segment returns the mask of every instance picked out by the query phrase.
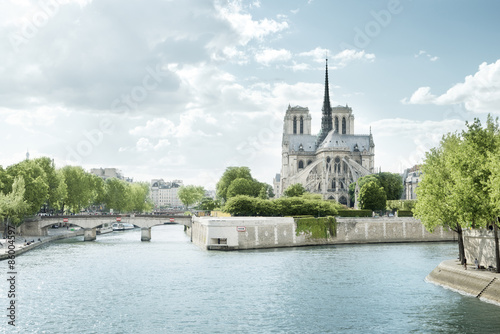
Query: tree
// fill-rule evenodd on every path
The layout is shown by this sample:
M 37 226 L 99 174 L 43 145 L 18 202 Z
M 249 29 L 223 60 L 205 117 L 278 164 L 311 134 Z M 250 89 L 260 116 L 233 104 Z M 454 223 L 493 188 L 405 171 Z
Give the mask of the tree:
M 36 164 L 42 168 L 45 173 L 45 181 L 48 186 L 48 194 L 46 204 L 48 211 L 53 207 L 54 203 L 58 202 L 59 198 L 60 192 L 59 186 L 61 182 L 61 179 L 56 170 L 53 160 L 48 157 L 42 157 L 33 160 Z
M 375 175 L 378 180 L 380 184 L 384 189 L 386 196 L 387 200 L 395 200 L 400 199 L 403 191 L 404 190 L 402 177 L 396 173 L 382 172 Z
M 302 196 L 305 192 L 306 194 L 306 190 L 302 184 L 298 183 L 291 185 L 284 191 L 284 195 L 287 197 L 297 197 Z
M 488 116 L 486 128 L 482 128 L 480 121 L 476 118 L 472 124 L 466 123 L 467 129 L 460 134 L 449 134 L 443 137 L 439 147 L 428 152 L 422 168 L 423 178 L 417 189 L 418 200 L 414 212 L 417 218 L 421 219 L 427 230 L 431 231 L 437 226 L 448 226 L 458 234 L 460 259 L 464 264 L 464 250 L 462 228 L 485 226 L 494 222 L 495 214 L 495 201 L 491 193 L 491 182 L 495 177 L 490 163 L 491 155 L 497 155 L 499 145 L 498 138 L 499 133 L 498 123 Z
M 140 213 L 143 212 L 151 211 L 153 205 L 149 197 L 149 187 L 148 183 L 142 183 L 132 183 L 130 186 L 130 197 L 129 210 L 131 211 Z
M 189 185 L 187 186 L 181 186 L 177 194 L 182 203 L 186 206 L 186 209 L 191 205 L 196 203 L 200 201 L 203 197 L 205 193 L 205 192 L 204 188 L 200 186 Z
M 8 184 L 4 185 L 4 193 L 12 192 L 13 182 L 17 176 L 22 176 L 25 186 L 24 199 L 28 204 L 28 208 L 26 212 L 27 215 L 32 215 L 38 213 L 43 205 L 47 200 L 49 187 L 46 181 L 46 175 L 44 170 L 33 160 L 25 160 L 21 162 L 10 166 L 6 169 Z
M 375 211 L 376 210 L 385 210 L 386 206 L 386 194 L 383 188 L 377 183 L 379 182 L 371 181 L 366 183 L 361 187 L 359 195 L 359 201 L 361 209 L 367 209 Z
M 105 187 L 106 192 L 105 197 L 105 203 L 107 208 L 115 210 L 118 212 L 126 212 L 131 207 L 130 203 L 131 193 L 131 186 L 126 182 L 117 178 L 113 177 L 106 180 Z
M 227 199 L 239 195 L 247 195 L 253 197 L 257 197 L 258 193 L 255 193 L 261 189 L 260 184 L 256 183 L 253 179 L 237 178 L 237 179 L 233 180 L 229 186 L 227 190 L 227 194 L 226 195 Z
M 232 182 L 236 179 L 241 178 L 249 180 L 253 180 L 250 171 L 249 167 L 227 167 L 221 178 L 218 182 L 216 186 L 216 190 L 217 198 L 221 199 L 225 202 L 228 198 L 227 193 L 228 189 Z
M 84 171 L 82 167 L 78 166 L 66 166 L 61 169 L 66 186 L 67 192 L 66 197 L 62 203 L 61 207 L 62 211 L 67 209 L 74 213 L 78 213 L 83 208 L 89 206 L 92 200 L 92 177 Z
M 359 189 L 366 183 L 373 181 L 379 184 L 380 185 L 379 179 L 376 176 L 376 174 L 371 174 L 362 177 L 357 180 L 357 182 Z M 353 182 L 349 184 L 349 194 L 351 203 L 355 204 L 355 196 L 356 182 Z
M 199 207 L 200 210 L 209 211 L 211 211 L 220 206 L 220 201 L 214 199 L 210 197 L 203 197 L 201 201 Z
M 14 180 L 12 187 L 12 191 L 6 194 L 0 191 L 0 221 L 10 223 L 16 225 L 22 222 L 25 215 L 29 208 L 29 205 L 24 198 L 25 192 L 25 185 L 24 180 L 22 176 L 17 176 Z M 6 235 L 6 231 L 7 225 L 4 225 L 4 235 Z

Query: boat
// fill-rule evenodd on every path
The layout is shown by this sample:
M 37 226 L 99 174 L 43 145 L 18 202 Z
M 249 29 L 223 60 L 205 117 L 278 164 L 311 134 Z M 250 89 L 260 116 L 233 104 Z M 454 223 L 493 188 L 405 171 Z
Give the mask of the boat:
M 134 225 L 129 223 L 113 223 L 112 228 L 113 231 L 122 231 L 132 229 L 134 229 Z
M 112 229 L 111 223 L 105 223 L 100 226 L 102 227 L 97 228 L 96 231 L 97 234 L 103 234 L 113 232 L 113 227 Z

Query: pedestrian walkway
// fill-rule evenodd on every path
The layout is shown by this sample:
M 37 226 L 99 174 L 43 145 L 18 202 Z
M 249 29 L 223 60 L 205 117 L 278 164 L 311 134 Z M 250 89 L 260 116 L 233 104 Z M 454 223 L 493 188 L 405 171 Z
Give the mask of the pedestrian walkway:
M 56 229 L 49 229 L 47 236 L 36 236 L 20 235 L 16 235 L 15 240 L 14 246 L 15 256 L 19 255 L 27 251 L 37 247 L 43 244 L 56 240 L 75 236 L 82 235 L 84 231 L 77 227 L 72 227 L 69 229 L 64 228 Z M 0 239 L 0 260 L 8 259 L 9 246 L 8 239 Z

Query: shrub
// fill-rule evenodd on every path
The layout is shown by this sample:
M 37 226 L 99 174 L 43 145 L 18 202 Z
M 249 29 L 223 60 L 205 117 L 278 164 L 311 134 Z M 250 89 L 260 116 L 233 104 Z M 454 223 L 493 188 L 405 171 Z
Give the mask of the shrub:
M 398 210 L 398 217 L 413 217 L 413 212 L 410 210 Z
M 372 211 L 370 210 L 338 210 L 338 216 L 343 217 L 372 217 Z

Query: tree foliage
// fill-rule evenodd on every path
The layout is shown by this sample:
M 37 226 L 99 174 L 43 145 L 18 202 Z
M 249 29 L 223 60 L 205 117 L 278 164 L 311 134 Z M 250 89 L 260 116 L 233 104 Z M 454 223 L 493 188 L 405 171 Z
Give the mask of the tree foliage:
M 253 197 L 245 195 L 239 195 L 229 199 L 224 206 L 224 210 L 234 216 L 295 216 L 299 215 L 326 216 L 336 215 L 341 206 L 337 202 L 321 200 L 321 198 L 305 196 L 293 197 L 284 197 L 276 199 L 268 200 Z
M 301 183 L 296 183 L 291 185 L 284 191 L 284 195 L 287 197 L 297 197 L 302 196 L 305 192 L 306 194 L 306 190 L 304 187 Z
M 381 187 L 379 183 L 375 181 L 371 181 L 364 184 L 361 188 L 359 194 L 359 203 L 361 209 L 367 209 L 375 211 L 378 210 L 385 210 L 386 206 L 386 194 L 383 187 Z
M 417 189 L 417 196 L 418 200 L 414 212 L 416 217 L 420 219 L 427 229 L 431 231 L 438 226 L 448 226 L 459 234 L 459 253 L 463 262 L 464 254 L 462 232 L 462 228 L 486 226 L 495 221 L 498 214 L 496 207 L 494 184 L 498 174 L 494 166 L 499 146 L 499 133 L 498 122 L 488 116 L 486 127 L 482 128 L 480 120 L 476 118 L 472 124 L 466 123 L 467 129 L 460 133 L 448 134 L 441 140 L 440 146 L 427 153 L 422 169 L 423 177 Z
M 224 202 L 228 199 L 227 193 L 232 181 L 241 178 L 249 180 L 253 180 L 250 171 L 249 167 L 227 167 L 221 178 L 218 182 L 216 186 L 216 192 L 217 198 L 221 198 Z
M 179 189 L 177 194 L 182 203 L 187 207 L 200 201 L 204 196 L 205 192 L 204 188 L 200 186 L 189 185 L 187 186 L 183 186 Z
M 25 185 L 24 180 L 22 176 L 17 176 L 14 180 L 12 187 L 12 191 L 6 194 L 0 191 L 0 221 L 4 222 L 5 221 L 12 224 L 17 225 L 21 222 L 29 208 L 28 202 L 24 199 L 25 189 Z

